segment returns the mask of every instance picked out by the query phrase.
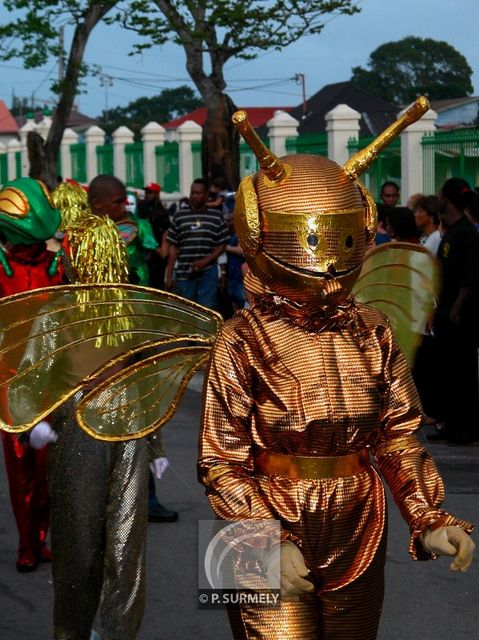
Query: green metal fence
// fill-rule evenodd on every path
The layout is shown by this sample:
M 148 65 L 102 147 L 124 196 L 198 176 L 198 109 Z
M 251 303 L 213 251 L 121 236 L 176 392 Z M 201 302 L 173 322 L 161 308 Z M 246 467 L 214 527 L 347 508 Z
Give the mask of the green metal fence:
M 426 194 L 436 194 L 446 180 L 452 177 L 460 177 L 466 179 L 473 188 L 479 184 L 479 129 L 474 128 L 451 131 L 438 131 L 427 134 L 421 140 L 423 159 L 424 184 L 423 189 Z
M 327 131 L 314 133 L 304 134 L 296 137 L 286 138 L 286 150 L 288 154 L 293 154 L 297 153 L 319 155 L 326 157 L 328 157 L 328 144 Z
M 15 151 L 15 178 L 20 178 L 22 174 L 22 166 L 21 155 L 21 151 L 17 151 L 16 153 Z
M 78 182 L 83 183 L 87 183 L 86 160 L 86 143 L 76 143 L 70 145 L 70 149 L 72 169 L 72 178 Z
M 165 142 L 165 144 L 155 148 L 156 166 L 156 172 L 158 181 L 162 186 L 163 191 L 167 193 L 179 192 L 179 146 L 177 142 Z
M 6 182 L 8 181 L 8 157 L 6 153 L 0 155 L 0 184 L 2 185 Z
M 400 185 L 401 179 L 401 139 L 398 137 L 392 141 L 389 145 L 376 159 L 370 166 L 366 173 L 362 174 L 361 179 L 373 196 L 378 201 L 381 185 L 386 181 L 392 180 Z M 347 147 L 351 155 L 364 148 L 377 138 L 374 137 L 360 137 L 359 139 L 353 138 L 349 139 Z
M 256 157 L 249 146 L 244 142 L 240 142 L 239 148 L 240 158 L 240 178 L 253 174 L 259 170 L 259 165 L 257 161 Z M 269 147 L 269 138 L 261 138 L 264 144 Z
M 202 165 L 202 145 L 201 141 L 196 141 L 191 143 L 191 147 L 193 162 L 193 180 L 203 178 Z
M 143 188 L 144 184 L 143 155 L 143 142 L 137 142 L 125 145 L 126 177 L 126 184 L 130 187 Z
M 97 162 L 98 174 L 107 175 L 114 175 L 113 148 L 113 144 L 104 144 L 106 145 L 97 146 L 96 149 Z

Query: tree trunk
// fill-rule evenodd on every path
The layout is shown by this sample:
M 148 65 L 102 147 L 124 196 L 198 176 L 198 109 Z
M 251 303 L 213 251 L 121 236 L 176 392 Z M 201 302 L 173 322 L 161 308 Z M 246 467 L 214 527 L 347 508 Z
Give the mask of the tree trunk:
M 229 96 L 221 92 L 217 92 L 216 95 L 210 95 L 209 100 L 205 102 L 207 106 L 207 116 L 203 127 L 202 142 L 202 162 L 203 174 L 209 182 L 216 177 L 224 177 L 230 189 L 236 190 L 240 181 L 239 168 L 239 137 L 231 121 L 231 117 L 236 108 Z
M 27 148 L 30 166 L 29 173 L 30 177 L 43 181 L 49 189 L 53 189 L 56 185 L 56 178 L 57 172 L 56 159 L 52 164 L 51 154 L 47 155 L 48 148 L 42 137 L 35 131 L 30 131 L 27 136 Z
M 77 25 L 74 32 L 64 79 L 60 84 L 60 96 L 58 105 L 53 115 L 51 127 L 45 142 L 39 135 L 28 135 L 27 143 L 30 165 L 29 176 L 41 180 L 51 189 L 55 188 L 57 181 L 57 157 L 65 129 L 72 109 L 78 86 L 85 49 L 92 30 L 105 15 L 117 4 L 113 2 L 109 4 L 90 4 L 81 21 Z

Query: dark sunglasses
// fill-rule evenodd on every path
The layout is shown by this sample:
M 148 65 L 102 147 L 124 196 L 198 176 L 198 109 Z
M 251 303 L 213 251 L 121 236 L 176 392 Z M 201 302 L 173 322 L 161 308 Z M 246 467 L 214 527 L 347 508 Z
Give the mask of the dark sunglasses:
M 124 196 L 122 196 L 112 201 L 114 205 L 115 204 L 127 203 L 127 198 Z

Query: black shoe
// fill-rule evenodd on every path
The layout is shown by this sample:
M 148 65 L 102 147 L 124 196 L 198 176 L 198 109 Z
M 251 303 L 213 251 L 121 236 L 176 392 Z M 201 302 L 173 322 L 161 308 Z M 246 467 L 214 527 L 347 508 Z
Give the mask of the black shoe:
M 179 516 L 177 511 L 172 510 L 168 509 L 158 503 L 158 504 L 149 508 L 148 513 L 148 522 L 176 522 Z

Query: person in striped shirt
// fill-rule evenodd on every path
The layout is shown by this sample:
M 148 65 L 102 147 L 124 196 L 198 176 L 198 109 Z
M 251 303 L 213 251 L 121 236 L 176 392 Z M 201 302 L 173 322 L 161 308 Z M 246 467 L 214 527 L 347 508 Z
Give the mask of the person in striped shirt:
M 217 259 L 225 251 L 229 238 L 228 226 L 221 211 L 207 208 L 208 190 L 206 181 L 198 179 L 191 184 L 189 208 L 178 210 L 174 215 L 168 233 L 169 252 L 165 280 L 166 290 L 173 290 L 180 295 L 212 309 L 216 309 L 218 302 L 218 274 Z

